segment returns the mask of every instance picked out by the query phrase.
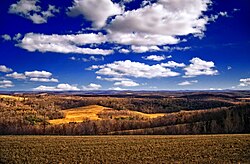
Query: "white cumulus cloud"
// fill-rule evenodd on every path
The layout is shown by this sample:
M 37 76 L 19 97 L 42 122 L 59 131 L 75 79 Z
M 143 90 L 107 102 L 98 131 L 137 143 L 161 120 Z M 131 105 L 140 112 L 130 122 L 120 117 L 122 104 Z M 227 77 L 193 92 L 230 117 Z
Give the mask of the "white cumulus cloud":
M 137 83 L 131 80 L 124 80 L 126 81 L 115 82 L 114 85 L 115 86 L 131 87 L 139 86 L 140 84 Z
M 160 0 L 155 3 L 150 4 L 138 9 L 127 11 L 124 14 L 116 16 L 114 20 L 109 24 L 108 30 L 111 35 L 136 35 L 143 36 L 144 40 L 151 40 L 146 37 L 149 36 L 156 35 L 160 38 L 168 38 L 164 41 L 159 41 L 159 43 L 150 43 L 150 45 L 177 44 L 179 40 L 177 36 L 185 36 L 191 34 L 195 36 L 202 35 L 206 29 L 206 25 L 208 22 L 207 18 L 203 13 L 208 10 L 208 7 L 211 2 L 210 0 Z M 116 41 L 120 43 L 127 43 L 121 39 Z M 168 39 L 172 41 L 167 42 Z M 149 43 L 146 44 L 149 45 Z
M 24 75 L 28 77 L 39 78 L 48 78 L 52 76 L 52 73 L 45 71 L 40 71 L 34 70 L 36 71 L 27 71 L 23 74 L 26 74 Z
M 48 18 L 56 16 L 54 14 L 59 12 L 59 9 L 55 8 L 55 6 L 49 5 L 47 10 L 46 11 L 42 11 L 41 6 L 37 5 L 37 3 L 41 1 L 38 0 L 21 0 L 16 3 L 12 4 L 9 9 L 9 13 L 14 14 L 16 14 L 32 21 L 33 23 L 38 24 L 47 23 Z
M 4 65 L 0 65 L 0 72 L 9 73 L 7 72 L 12 72 L 12 69 L 7 67 Z
M 146 60 L 160 61 L 165 60 L 167 57 L 163 55 L 159 56 L 160 55 L 149 55 L 151 56 L 141 57 Z
M 185 76 L 183 77 L 193 77 L 201 75 L 216 75 L 218 74 L 218 70 L 215 69 L 215 65 L 214 62 L 210 61 L 206 61 L 196 57 L 191 60 L 190 59 L 191 64 L 184 68 L 185 72 Z
M 239 86 L 242 87 L 250 86 L 250 78 L 246 78 L 244 79 L 240 79 L 240 83 Z
M 5 75 L 7 76 L 5 77 L 10 77 L 16 79 L 26 79 L 26 76 L 25 75 L 21 73 L 14 72 L 10 74 Z
M 114 77 L 108 78 L 104 78 L 100 76 L 98 76 L 95 78 L 99 80 L 110 81 L 126 81 L 131 79 L 120 77 Z
M 122 53 L 126 54 L 130 52 L 130 50 L 126 49 L 120 49 L 119 52 Z
M 181 41 L 177 38 L 171 36 L 165 35 L 154 34 L 136 33 L 126 33 L 114 32 L 116 33 L 112 33 L 108 34 L 110 41 L 121 44 L 126 45 L 145 46 L 166 45 L 164 44 L 176 44 L 180 42 Z
M 42 85 L 33 89 L 33 90 L 38 91 L 79 91 L 80 89 L 76 86 L 68 84 L 59 84 L 56 86 L 46 86 Z
M 113 87 L 109 88 L 109 90 L 113 90 L 120 91 L 125 90 L 125 89 L 118 87 Z
M 138 46 L 132 45 L 131 48 L 133 51 L 134 52 L 138 53 L 142 53 L 150 51 L 150 52 L 154 51 L 158 51 L 161 49 L 157 46 Z
M 193 80 L 191 81 L 186 81 L 178 83 L 178 85 L 182 86 L 191 85 L 195 83 L 198 83 L 198 80 Z
M 6 77 L 10 77 L 14 79 L 16 79 L 23 80 L 28 78 L 30 81 L 37 82 L 59 82 L 58 79 L 53 78 L 49 78 L 52 76 L 52 73 L 45 71 L 40 71 L 34 70 L 36 71 L 27 71 L 23 73 L 20 73 L 14 72 L 10 74 L 7 74 Z
M 4 80 L 0 81 L 0 88 L 9 88 L 14 86 L 12 82 L 12 81 L 7 80 Z
M 115 3 L 114 3 L 110 0 L 74 0 L 73 5 L 74 6 L 67 8 L 70 10 L 66 13 L 70 16 L 74 16 L 83 15 L 87 20 L 92 21 L 92 26 L 96 28 L 100 28 L 106 25 L 106 23 L 107 19 L 111 16 L 117 15 L 122 13 L 123 11 L 122 7 Z
M 124 60 L 126 61 L 116 61 L 112 63 L 98 66 L 96 65 L 91 67 L 90 70 L 97 69 L 96 74 L 109 76 L 118 77 L 129 77 L 144 78 L 148 78 L 167 77 L 172 77 L 180 75 L 180 73 L 176 72 L 173 71 L 158 64 L 154 65 L 148 65 L 143 63 L 137 62 L 133 62 L 129 60 Z
M 58 79 L 52 78 L 30 78 L 30 81 L 39 82 L 59 82 Z
M 50 35 L 40 34 L 31 33 L 27 33 L 21 41 L 22 42 L 16 45 L 31 52 L 37 51 L 44 52 L 70 53 L 89 54 L 93 54 L 108 55 L 114 52 L 112 51 L 114 50 L 105 50 L 97 48 L 83 48 L 79 46 L 81 46 L 89 44 L 98 44 L 102 43 L 106 41 L 106 37 L 100 33 L 96 34 L 92 33 L 86 34 L 59 35 L 55 34 Z
M 91 83 L 88 85 L 83 87 L 83 89 L 88 90 L 99 90 L 102 86 L 98 84 L 92 83 Z
M 161 63 L 161 66 L 166 67 L 170 67 L 174 68 L 179 67 L 183 67 L 187 66 L 183 63 L 178 63 L 174 61 L 169 61 L 166 63 Z

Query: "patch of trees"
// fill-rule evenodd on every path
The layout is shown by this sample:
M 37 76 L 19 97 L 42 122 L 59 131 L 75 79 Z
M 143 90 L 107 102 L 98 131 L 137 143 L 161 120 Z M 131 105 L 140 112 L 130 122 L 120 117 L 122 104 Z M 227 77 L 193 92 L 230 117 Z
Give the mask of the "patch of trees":
M 99 101 L 98 105 L 100 105 L 112 108 L 119 110 L 127 109 L 147 113 L 167 113 L 178 112 L 182 110 L 192 110 L 209 109 L 219 107 L 226 107 L 234 105 L 231 103 L 221 101 L 213 100 L 198 100 L 198 101 L 194 99 L 174 98 L 155 99 L 147 98 L 141 99 L 135 98 L 121 99 L 115 98 L 117 99 L 111 98 L 109 99 L 105 99 L 101 101 Z
M 180 98 L 128 98 L 106 97 L 66 97 L 48 96 L 47 98 L 35 99 L 30 99 L 24 103 L 32 108 L 37 110 L 40 109 L 56 109 L 60 110 L 79 107 L 91 105 L 99 105 L 116 109 L 117 110 L 125 110 L 125 109 L 129 110 L 138 111 L 146 113 L 167 113 L 178 112 L 182 110 L 192 110 L 209 109 L 219 107 L 225 107 L 232 106 L 235 104 L 225 101 L 205 99 L 196 100 L 198 99 Z

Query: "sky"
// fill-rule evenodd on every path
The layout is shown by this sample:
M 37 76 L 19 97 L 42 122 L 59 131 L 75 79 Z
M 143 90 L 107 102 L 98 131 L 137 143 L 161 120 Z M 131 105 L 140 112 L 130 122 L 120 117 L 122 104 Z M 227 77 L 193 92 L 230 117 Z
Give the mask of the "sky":
M 48 1 L 40 0 L 2 0 L 0 7 L 0 91 L 66 91 L 97 90 L 222 90 L 226 89 L 235 90 L 250 90 L 250 85 L 250 4 L 249 0 L 132 0 L 67 0 L 63 1 L 53 0 Z

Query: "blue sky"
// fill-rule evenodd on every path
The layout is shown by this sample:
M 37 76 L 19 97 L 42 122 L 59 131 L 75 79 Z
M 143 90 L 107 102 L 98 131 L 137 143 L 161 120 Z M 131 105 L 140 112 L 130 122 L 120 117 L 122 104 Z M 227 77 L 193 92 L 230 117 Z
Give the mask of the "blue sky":
M 249 29 L 250 23 L 249 9 L 250 4 L 249 0 L 241 0 L 237 1 L 231 0 L 226 1 L 212 0 L 101 0 L 73 0 L 61 1 L 53 0 L 49 1 L 35 0 L 3 0 L 0 6 L 0 91 L 55 91 L 78 90 L 124 90 L 206 90 L 237 89 L 241 90 L 250 89 L 250 33 Z

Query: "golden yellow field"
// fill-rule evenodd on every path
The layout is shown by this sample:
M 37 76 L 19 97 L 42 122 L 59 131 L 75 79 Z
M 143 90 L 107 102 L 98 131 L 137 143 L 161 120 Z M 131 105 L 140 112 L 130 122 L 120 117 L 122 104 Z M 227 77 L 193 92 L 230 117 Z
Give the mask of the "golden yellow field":
M 0 98 L 11 99 L 13 99 L 19 101 L 23 101 L 25 98 L 17 96 L 4 95 L 0 95 Z
M 61 119 L 48 120 L 50 121 L 47 121 L 52 124 L 62 124 L 72 122 L 82 122 L 87 119 L 92 120 L 98 120 L 103 119 L 99 117 L 99 114 L 107 112 L 116 112 L 119 114 L 115 116 L 116 117 L 128 117 L 122 111 L 120 115 L 118 110 L 114 110 L 114 109 L 101 106 L 97 105 L 91 105 L 89 106 L 74 108 L 61 111 L 65 114 L 65 118 Z M 149 118 L 149 119 L 158 117 L 163 116 L 165 115 L 161 113 L 157 114 L 148 114 L 140 112 L 134 111 L 128 111 L 126 112 L 130 114 L 128 115 L 134 115 L 139 116 L 145 118 Z
M 148 118 L 152 118 L 150 119 L 154 118 L 161 117 L 165 115 L 166 114 L 161 113 L 149 114 L 141 112 L 133 111 L 129 111 L 132 112 L 134 114 L 141 115 L 143 117 Z

